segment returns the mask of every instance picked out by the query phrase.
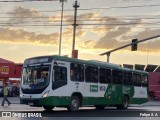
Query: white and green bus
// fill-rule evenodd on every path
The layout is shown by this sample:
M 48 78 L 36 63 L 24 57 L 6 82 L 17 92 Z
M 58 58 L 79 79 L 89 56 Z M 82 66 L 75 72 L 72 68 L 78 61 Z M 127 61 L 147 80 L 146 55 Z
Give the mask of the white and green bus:
M 109 63 L 92 60 L 87 61 L 60 56 L 45 56 L 30 58 L 25 60 L 23 67 L 22 78 L 20 92 L 20 104 L 27 104 L 33 106 L 42 107 L 47 110 L 51 110 L 55 107 L 66 107 L 70 111 L 78 111 L 79 107 L 86 106 L 93 106 L 97 109 L 103 109 L 107 106 L 114 106 L 120 109 L 127 109 L 129 104 L 140 104 L 144 103 L 148 101 L 148 73 L 144 71 L 135 70 L 121 67 L 120 65 L 111 64 Z

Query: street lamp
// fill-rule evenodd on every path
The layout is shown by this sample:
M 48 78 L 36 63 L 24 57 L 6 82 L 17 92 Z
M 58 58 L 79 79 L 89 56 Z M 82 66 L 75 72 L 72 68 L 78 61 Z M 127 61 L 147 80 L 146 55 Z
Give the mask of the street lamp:
M 61 55 L 61 48 L 62 36 L 62 28 L 63 16 L 63 10 L 64 2 L 66 2 L 66 0 L 60 0 L 62 8 L 61 15 L 61 21 L 60 34 L 59 47 L 59 55 Z

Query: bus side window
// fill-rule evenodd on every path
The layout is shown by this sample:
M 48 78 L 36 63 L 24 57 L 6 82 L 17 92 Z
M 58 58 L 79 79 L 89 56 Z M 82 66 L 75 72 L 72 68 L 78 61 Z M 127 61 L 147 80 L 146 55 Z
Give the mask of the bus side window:
M 54 81 L 59 81 L 60 80 L 67 81 L 67 69 L 64 67 L 56 66 L 54 70 Z
M 132 73 L 130 72 L 124 71 L 123 75 L 124 85 L 132 85 Z
M 112 72 L 113 83 L 116 84 L 122 84 L 122 78 L 123 80 L 122 75 L 122 71 L 114 70 Z
M 106 69 L 106 71 L 107 83 L 111 83 L 111 69 Z
M 92 71 L 92 82 L 93 82 L 97 83 L 98 81 L 98 67 L 91 67 L 93 68 Z
M 99 82 L 102 83 L 106 83 L 104 84 L 108 83 L 111 83 L 111 69 L 100 68 L 99 71 Z
M 123 77 L 124 85 L 129 85 L 127 84 L 128 80 L 128 72 L 124 71 L 123 73 Z
M 52 82 L 52 89 L 54 90 L 63 86 L 67 84 L 67 68 L 66 67 L 56 66 L 54 68 L 54 80 Z
M 98 83 L 98 67 L 89 66 L 85 66 L 85 81 L 87 82 Z
M 142 80 L 142 87 L 147 87 L 148 85 L 148 79 L 147 75 L 143 75 L 141 76 Z
M 70 68 L 70 78 L 72 81 L 76 81 L 83 82 L 84 80 L 84 66 L 80 64 L 75 63 L 71 63 Z
M 128 80 L 127 84 L 130 85 L 132 85 L 132 72 L 128 72 Z
M 141 74 L 139 74 L 133 73 L 133 82 L 134 86 L 141 86 Z

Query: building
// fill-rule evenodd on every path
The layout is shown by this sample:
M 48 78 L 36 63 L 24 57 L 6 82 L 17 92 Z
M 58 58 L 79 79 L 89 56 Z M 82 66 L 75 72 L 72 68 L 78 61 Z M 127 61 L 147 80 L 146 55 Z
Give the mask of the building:
M 0 85 L 2 85 L 7 82 L 11 83 L 11 84 L 15 83 L 18 84 L 20 83 L 21 73 L 22 68 L 23 64 L 18 64 L 11 61 L 0 58 Z

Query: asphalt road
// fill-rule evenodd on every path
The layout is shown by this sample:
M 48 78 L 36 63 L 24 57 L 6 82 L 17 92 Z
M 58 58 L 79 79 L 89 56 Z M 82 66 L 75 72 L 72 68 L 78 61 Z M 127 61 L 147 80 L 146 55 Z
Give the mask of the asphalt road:
M 73 120 L 77 119 L 90 120 L 90 119 L 95 120 L 122 120 L 159 120 L 160 118 L 160 106 L 154 105 L 156 106 L 149 105 L 148 107 L 147 105 L 143 106 L 133 106 L 128 108 L 130 109 L 126 110 L 117 110 L 116 108 L 112 107 L 106 107 L 106 109 L 104 110 L 95 110 L 95 108 L 93 107 L 85 107 L 81 108 L 78 112 L 68 112 L 66 108 L 55 108 L 51 111 L 46 111 L 42 108 L 35 107 L 31 107 L 27 105 L 23 105 L 19 104 L 19 98 L 17 97 L 10 97 L 12 98 L 8 98 L 11 102 L 12 103 L 9 107 L 6 103 L 4 107 L 1 106 L 0 109 L 0 114 L 2 114 L 2 112 L 11 112 L 12 116 L 13 114 L 12 118 L 7 117 L 3 117 L 3 120 L 30 120 L 35 119 L 37 118 L 32 118 L 36 116 L 36 115 L 41 117 L 42 115 L 42 118 L 38 118 L 36 119 L 51 120 L 55 119 L 62 120 Z M 2 100 L 2 98 L 0 98 L 0 103 Z M 20 116 L 17 117 L 18 113 Z M 26 117 L 31 117 L 29 118 Z

